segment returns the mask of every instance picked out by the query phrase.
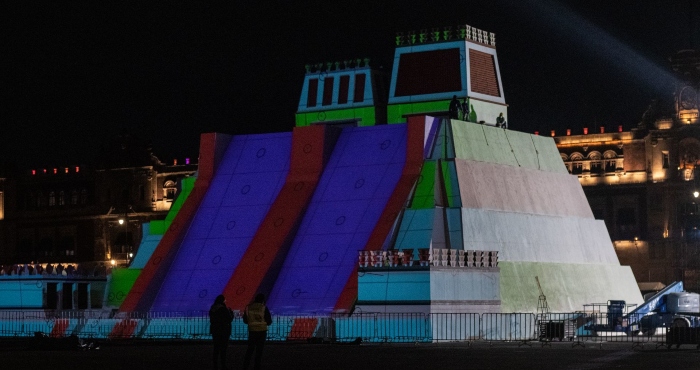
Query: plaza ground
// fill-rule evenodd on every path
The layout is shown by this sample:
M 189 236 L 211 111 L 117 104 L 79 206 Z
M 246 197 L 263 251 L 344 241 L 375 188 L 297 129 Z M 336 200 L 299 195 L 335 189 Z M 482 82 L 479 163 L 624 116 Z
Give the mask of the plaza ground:
M 439 369 L 599 369 L 697 369 L 700 365 L 700 353 L 695 346 L 687 345 L 671 350 L 648 343 L 644 346 L 634 347 L 632 343 L 586 343 L 586 347 L 574 346 L 569 342 L 555 342 L 550 346 L 543 346 L 538 342 L 532 342 L 529 346 L 511 342 L 475 342 L 470 345 L 466 343 L 422 344 L 342 344 L 272 343 L 266 346 L 262 366 L 267 369 L 336 369 L 340 370 Z M 0 343 L 0 364 L 3 369 L 27 369 L 31 368 L 56 370 L 169 369 L 211 369 L 211 342 L 138 341 L 134 340 L 100 343 L 100 348 L 86 351 L 68 349 L 60 350 L 34 349 L 28 339 L 11 340 L 3 339 Z M 246 347 L 244 343 L 232 343 L 228 350 L 229 368 L 240 369 Z

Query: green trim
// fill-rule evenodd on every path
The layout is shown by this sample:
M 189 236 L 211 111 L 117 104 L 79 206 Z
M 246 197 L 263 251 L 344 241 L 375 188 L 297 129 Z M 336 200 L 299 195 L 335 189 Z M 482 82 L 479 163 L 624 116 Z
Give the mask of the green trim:
M 141 269 L 119 268 L 113 268 L 111 273 L 111 277 L 108 286 L 105 305 L 113 307 L 119 307 L 123 302 L 141 272 Z
M 425 160 L 421 172 L 411 204 L 410 209 L 422 209 L 433 208 L 435 205 L 434 199 L 435 197 L 434 193 L 436 164 L 436 161 L 432 160 Z
M 388 105 L 387 110 L 387 119 L 388 123 L 406 123 L 406 116 L 415 115 L 423 113 L 435 113 L 439 112 L 444 113 L 449 111 L 450 100 L 440 100 L 438 101 L 420 102 L 412 103 Z
M 329 110 L 303 113 L 297 113 L 295 119 L 297 127 L 309 126 L 315 124 L 333 121 L 354 120 L 358 120 L 358 126 L 372 126 L 376 124 L 376 109 L 372 106 L 367 107 L 363 107 L 343 109 L 333 109 Z
M 164 235 L 177 214 L 194 187 L 196 179 L 195 177 L 187 177 L 182 179 L 180 185 L 181 189 L 164 220 L 155 220 L 150 222 L 150 234 L 155 235 Z

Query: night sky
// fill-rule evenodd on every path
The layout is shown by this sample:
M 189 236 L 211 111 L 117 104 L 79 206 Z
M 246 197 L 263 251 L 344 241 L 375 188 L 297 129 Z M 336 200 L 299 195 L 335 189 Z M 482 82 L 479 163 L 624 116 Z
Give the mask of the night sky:
M 598 1 L 501 0 L 457 1 L 240 1 L 212 4 L 208 2 L 174 1 L 155 4 L 146 1 L 38 2 L 17 1 L 2 7 L 0 19 L 6 30 L 0 40 L 0 163 L 23 170 L 43 166 L 68 166 L 94 163 L 109 140 L 124 130 L 152 143 L 155 154 L 166 163 L 174 158 L 197 157 L 200 133 L 214 131 L 231 134 L 291 131 L 305 71 L 304 64 L 369 57 L 371 65 L 391 71 L 395 32 L 467 24 L 495 33 L 505 98 L 509 106 L 509 127 L 525 132 L 571 129 L 577 134 L 585 127 L 605 126 L 610 130 L 622 124 L 627 130 L 637 124 L 653 97 L 670 103 L 673 79 L 669 73 L 668 57 L 680 49 L 700 48 L 700 4 L 687 0 Z

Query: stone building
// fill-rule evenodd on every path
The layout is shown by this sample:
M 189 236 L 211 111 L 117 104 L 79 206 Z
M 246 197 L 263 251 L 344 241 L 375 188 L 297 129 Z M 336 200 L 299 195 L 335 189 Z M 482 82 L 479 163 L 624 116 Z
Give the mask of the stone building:
M 620 125 L 614 132 L 607 132 L 602 127 L 595 130 L 583 129 L 583 133 L 572 134 L 571 129 L 561 136 L 552 133 L 562 158 L 570 172 L 579 178 L 596 218 L 604 220 L 622 265 L 630 265 L 641 288 L 645 291 L 646 282 L 661 282 L 666 284 L 683 279 L 687 290 L 700 291 L 700 170 L 700 123 L 698 119 L 700 82 L 700 52 L 685 49 L 670 58 L 672 68 L 677 76 L 672 105 L 665 106 L 658 101 L 653 101 L 636 127 L 626 132 Z
M 162 162 L 152 153 L 150 148 L 131 135 L 124 133 L 115 138 L 107 146 L 104 154 L 95 165 L 48 166 L 31 169 L 8 175 L 0 180 L 0 264 L 35 263 L 78 263 L 89 269 L 92 264 L 101 263 L 127 264 L 140 243 L 142 223 L 152 220 L 163 219 L 176 195 L 178 182 L 181 178 L 195 175 L 197 167 L 196 160 L 184 159 L 166 164 Z

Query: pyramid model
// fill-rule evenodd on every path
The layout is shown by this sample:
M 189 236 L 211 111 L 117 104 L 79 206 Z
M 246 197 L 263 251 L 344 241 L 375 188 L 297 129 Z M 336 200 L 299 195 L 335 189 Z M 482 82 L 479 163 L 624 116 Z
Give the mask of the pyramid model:
M 553 312 L 581 311 L 583 304 L 618 299 L 633 303 L 643 302 L 630 268 L 619 263 L 603 222 L 594 218 L 577 178 L 567 173 L 552 139 L 480 124 L 417 115 L 404 124 L 340 128 L 328 126 L 297 127 L 290 133 L 231 136 L 216 134 L 203 134 L 199 177 L 177 216 L 148 260 L 121 308 L 125 311 L 158 311 L 197 312 L 206 311 L 216 295 L 224 293 L 233 307 L 241 309 L 258 292 L 267 292 L 270 309 L 280 314 L 323 314 L 352 311 L 358 296 L 358 250 L 404 250 L 439 249 L 498 251 L 498 284 L 495 294 L 502 312 L 536 312 L 539 292 L 534 276 L 538 276 Z M 440 294 L 468 295 L 470 286 L 466 284 Z

